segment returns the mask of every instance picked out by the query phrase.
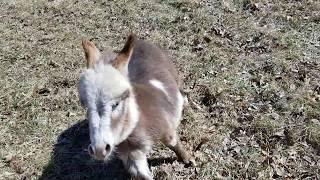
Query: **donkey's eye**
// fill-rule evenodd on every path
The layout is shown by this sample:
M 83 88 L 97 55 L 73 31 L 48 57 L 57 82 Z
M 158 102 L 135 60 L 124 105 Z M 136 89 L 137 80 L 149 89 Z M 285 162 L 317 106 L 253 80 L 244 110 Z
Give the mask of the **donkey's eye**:
M 119 105 L 119 101 L 115 102 L 112 106 L 112 111 L 114 111 L 117 107 Z

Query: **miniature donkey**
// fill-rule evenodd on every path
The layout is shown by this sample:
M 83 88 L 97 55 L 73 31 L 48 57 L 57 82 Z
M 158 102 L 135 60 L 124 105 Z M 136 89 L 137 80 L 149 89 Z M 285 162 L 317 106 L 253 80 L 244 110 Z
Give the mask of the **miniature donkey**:
M 179 124 L 182 112 L 184 100 L 178 86 L 178 76 L 175 68 L 173 64 L 159 48 L 152 44 L 142 40 L 138 40 L 134 34 L 130 34 L 123 48 L 119 53 L 107 52 L 101 53 L 92 42 L 85 40 L 82 43 L 84 50 L 87 63 L 87 68 L 81 75 L 80 79 L 79 92 L 81 104 L 86 108 L 89 123 L 90 139 L 91 143 L 88 148 L 89 154 L 99 160 L 107 161 L 112 153 L 115 151 L 129 172 L 134 176 L 140 179 L 152 179 L 152 175 L 148 167 L 147 159 L 146 155 L 151 151 L 152 146 L 157 140 L 161 140 L 165 145 L 175 152 L 179 159 L 181 159 L 184 163 L 194 165 L 194 161 L 186 151 L 180 141 L 176 131 Z

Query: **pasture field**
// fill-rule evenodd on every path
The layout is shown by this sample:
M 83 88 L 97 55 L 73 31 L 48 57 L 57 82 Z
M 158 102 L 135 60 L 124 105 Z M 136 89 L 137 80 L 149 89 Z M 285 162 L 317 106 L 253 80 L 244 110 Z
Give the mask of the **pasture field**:
M 78 0 L 1 0 L 0 6 L 0 179 L 125 179 L 130 178 L 116 157 L 110 163 L 104 164 L 90 159 L 85 150 L 88 144 L 88 128 L 83 109 L 79 104 L 77 88 L 80 73 L 85 67 L 85 57 L 80 43 L 83 38 L 91 39 L 101 49 L 120 50 L 129 32 L 134 32 L 141 38 L 155 43 L 168 51 L 178 69 L 183 82 L 183 89 L 188 92 L 189 104 L 185 109 L 179 132 L 182 141 L 196 159 L 197 167 L 187 167 L 176 160 L 174 153 L 160 144 L 156 145 L 148 158 L 154 179 L 320 179 L 320 1 L 314 0 L 120 0 Z

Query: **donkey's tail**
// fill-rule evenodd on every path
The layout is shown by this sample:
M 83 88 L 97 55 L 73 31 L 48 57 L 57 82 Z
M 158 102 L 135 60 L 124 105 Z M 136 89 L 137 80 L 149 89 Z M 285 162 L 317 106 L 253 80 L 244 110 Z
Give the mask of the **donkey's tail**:
M 185 92 L 181 87 L 179 90 L 182 96 L 183 96 L 184 101 L 183 105 L 184 103 L 184 107 L 185 107 L 189 105 L 189 102 L 188 97 L 189 99 L 188 94 L 189 93 Z

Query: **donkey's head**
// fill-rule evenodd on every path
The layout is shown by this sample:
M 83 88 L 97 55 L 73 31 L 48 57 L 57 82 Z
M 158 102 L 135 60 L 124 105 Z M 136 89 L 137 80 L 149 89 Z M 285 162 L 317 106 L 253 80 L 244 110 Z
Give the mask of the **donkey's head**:
M 123 49 L 118 54 L 112 53 L 106 53 L 102 54 L 93 43 L 86 40 L 82 42 L 87 62 L 87 69 L 82 73 L 80 78 L 79 93 L 81 104 L 86 108 L 87 114 L 87 118 L 89 122 L 90 138 L 91 143 L 88 148 L 89 154 L 99 160 L 106 160 L 112 152 L 115 146 L 117 145 L 127 138 L 134 128 L 138 120 L 138 114 L 137 107 L 131 85 L 130 84 L 128 76 L 128 64 L 132 55 L 135 37 L 130 35 Z

